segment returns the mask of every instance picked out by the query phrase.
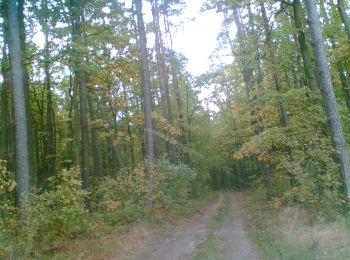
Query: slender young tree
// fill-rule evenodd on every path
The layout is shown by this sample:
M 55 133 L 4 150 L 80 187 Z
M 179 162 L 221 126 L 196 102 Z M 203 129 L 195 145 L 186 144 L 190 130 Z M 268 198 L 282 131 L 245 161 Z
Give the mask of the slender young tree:
M 275 86 L 277 92 L 281 93 L 282 91 L 281 82 L 280 78 L 278 74 L 278 67 L 275 55 L 275 53 L 273 45 L 272 33 L 270 29 L 269 21 L 267 17 L 266 9 L 263 1 L 260 1 L 260 6 L 262 14 L 264 31 L 265 33 L 267 49 L 270 62 L 272 66 L 272 74 Z M 279 102 L 280 114 L 281 122 L 282 126 L 287 127 L 288 125 L 288 116 L 287 111 L 284 104 L 281 102 Z
M 315 0 L 305 0 L 305 4 L 308 16 L 309 26 L 312 40 L 316 63 L 316 68 L 318 73 L 319 81 L 323 96 L 326 113 L 331 128 L 333 145 L 336 150 L 344 180 L 348 199 L 350 199 L 350 160 L 349 153 L 343 130 L 341 123 L 335 95 L 332 83 L 331 74 L 328 65 L 329 63 L 325 51 L 324 42 L 320 25 L 320 20 Z
M 54 114 L 52 97 L 51 76 L 50 67 L 51 63 L 50 58 L 50 49 L 49 34 L 48 11 L 48 6 L 47 0 L 42 2 L 42 7 L 45 12 L 42 25 L 44 34 L 45 41 L 44 50 L 44 68 L 46 88 L 46 96 L 47 100 L 46 111 L 46 125 L 47 137 L 45 151 L 46 152 L 45 169 L 47 171 L 46 175 L 49 176 L 53 175 L 55 173 L 56 153 L 55 137 L 54 124 Z

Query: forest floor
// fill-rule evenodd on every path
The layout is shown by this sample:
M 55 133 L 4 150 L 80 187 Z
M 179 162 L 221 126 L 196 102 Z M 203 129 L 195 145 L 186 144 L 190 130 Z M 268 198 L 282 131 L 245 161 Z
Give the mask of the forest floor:
M 335 217 L 331 220 L 320 217 L 311 211 L 295 207 L 288 207 L 274 208 L 261 196 L 251 191 L 225 191 L 213 193 L 206 197 L 194 200 L 183 206 L 178 206 L 166 213 L 161 213 L 159 222 L 142 222 L 119 227 L 108 235 L 104 234 L 91 239 L 71 241 L 63 251 L 49 259 L 80 259 L 95 260 L 99 259 L 144 260 L 190 260 L 214 260 L 227 259 L 236 260 L 275 259 L 350 259 L 350 218 L 342 216 Z
M 160 217 L 159 223 L 152 223 L 142 222 L 119 227 L 109 234 L 102 233 L 96 237 L 84 240 L 74 240 L 62 245 L 61 251 L 49 259 L 80 259 L 95 260 L 99 259 L 144 260 L 207 259 L 248 259 L 260 259 L 258 249 L 248 236 L 245 210 L 241 205 L 245 200 L 243 192 L 218 192 L 204 198 L 191 201 L 186 205 L 178 206 Z

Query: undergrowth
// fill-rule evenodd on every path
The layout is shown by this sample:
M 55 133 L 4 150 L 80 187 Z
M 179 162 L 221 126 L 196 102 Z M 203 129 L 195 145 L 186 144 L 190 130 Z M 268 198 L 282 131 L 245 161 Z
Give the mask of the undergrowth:
M 110 232 L 114 227 L 137 222 L 143 219 L 158 221 L 162 218 L 163 212 L 181 204 L 185 204 L 190 198 L 201 195 L 197 188 L 195 193 L 192 187 L 196 185 L 196 172 L 184 165 L 174 166 L 164 159 L 151 166 L 144 162 L 133 169 L 122 169 L 115 178 L 105 177 L 98 181 L 89 193 L 82 190 L 79 169 L 62 170 L 59 174 L 48 179 L 48 189 L 44 190 L 33 189 L 29 196 L 31 203 L 19 211 L 12 203 L 11 197 L 15 191 L 15 183 L 11 174 L 1 162 L 0 171 L 0 211 L 1 215 L 0 222 L 0 259 L 11 258 L 39 258 L 43 255 L 50 255 L 61 250 L 65 241 L 71 240 L 92 238 L 105 232 Z M 86 207 L 87 201 L 90 206 L 88 211 Z M 152 169 L 150 178 L 148 169 Z
M 312 210 L 294 206 L 275 208 L 268 204 L 266 200 L 259 195 L 250 193 L 246 195 L 247 200 L 246 207 L 248 212 L 251 234 L 255 241 L 262 249 L 267 259 L 293 259 L 297 260 L 302 259 L 349 259 L 350 255 L 350 227 L 348 224 L 350 221 L 349 217 L 338 214 L 338 218 L 325 218 L 318 215 Z

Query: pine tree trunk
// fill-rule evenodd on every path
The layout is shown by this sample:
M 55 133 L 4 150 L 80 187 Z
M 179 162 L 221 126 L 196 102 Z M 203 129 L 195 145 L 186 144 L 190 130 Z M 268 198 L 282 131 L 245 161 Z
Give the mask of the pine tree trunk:
M 305 0 L 306 9 L 308 14 L 308 19 L 316 62 L 316 67 L 323 96 L 327 117 L 331 128 L 333 145 L 336 150 L 344 180 L 348 199 L 350 199 L 350 162 L 349 153 L 342 127 L 339 114 L 332 82 L 331 75 L 328 65 L 328 60 L 326 56 L 324 42 L 320 25 L 320 20 L 315 0 Z
M 141 77 L 143 92 L 144 117 L 146 134 L 147 151 L 147 155 L 150 160 L 153 160 L 155 157 L 154 132 L 152 118 L 152 99 L 151 88 L 150 73 L 148 61 L 148 53 L 147 48 L 145 27 L 143 19 L 142 8 L 142 0 L 135 0 L 139 38 L 140 47 L 141 69 L 141 73 L 142 79 Z
M 76 75 L 79 87 L 79 94 L 80 116 L 81 145 L 82 159 L 81 163 L 82 173 L 82 186 L 84 190 L 89 191 L 89 147 L 88 129 L 88 125 L 87 92 L 86 74 L 82 66 L 83 66 L 82 61 L 83 54 L 79 52 L 79 48 L 83 47 L 81 27 L 82 16 L 81 13 L 82 12 L 81 8 L 76 0 L 70 0 L 71 8 L 72 22 L 72 41 L 79 47 L 74 50 L 75 74 Z
M 93 125 L 91 129 L 92 135 L 91 134 L 92 140 L 92 145 L 94 164 L 94 172 L 97 177 L 102 177 L 103 175 L 103 165 L 101 153 L 98 131 L 95 125 L 96 121 L 96 117 L 95 110 L 93 102 L 93 100 L 90 94 L 89 93 L 87 97 L 88 101 L 90 118 Z
M 8 30 L 7 21 L 5 21 L 2 26 L 3 28 L 3 37 L 2 56 L 1 67 L 2 85 L 0 95 L 1 108 L 0 121 L 1 130 L 0 135 L 0 159 L 8 161 L 9 159 L 9 144 L 10 138 L 9 131 L 10 133 L 9 116 L 9 101 L 10 81 L 9 76 L 10 78 L 9 71 L 9 60 L 7 51 L 8 43 Z M 6 10 L 5 4 L 3 2 L 3 10 Z M 3 17 L 4 21 L 6 18 L 6 14 Z
M 14 111 L 16 134 L 16 170 L 17 192 L 17 202 L 20 208 L 27 202 L 29 189 L 29 180 L 30 166 L 28 142 L 27 115 L 27 108 L 26 104 L 23 65 L 23 59 L 21 49 L 19 24 L 18 19 L 18 12 L 16 4 L 16 0 L 9 0 L 8 5 L 9 38 L 9 51 L 11 63 L 11 77 L 13 85 L 13 97 Z
M 25 99 L 26 107 L 27 121 L 28 141 L 29 161 L 29 165 L 30 167 L 29 171 L 29 175 L 31 178 L 36 171 L 36 169 L 38 166 L 33 163 L 34 158 L 33 155 L 35 152 L 36 147 L 33 146 L 32 135 L 32 116 L 30 104 L 29 99 L 29 83 L 30 77 L 27 68 L 24 64 L 26 63 L 24 54 L 26 53 L 25 31 L 24 12 L 24 0 L 17 0 L 17 13 L 19 28 L 20 47 L 22 54 L 22 67 L 24 83 Z

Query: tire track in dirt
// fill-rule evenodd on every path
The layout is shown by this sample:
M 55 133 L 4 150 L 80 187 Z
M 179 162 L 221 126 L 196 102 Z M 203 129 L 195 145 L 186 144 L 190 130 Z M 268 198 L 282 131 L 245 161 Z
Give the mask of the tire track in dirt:
M 208 226 L 209 220 L 218 212 L 218 207 L 222 204 L 223 200 L 223 194 L 219 193 L 218 199 L 201 213 L 196 215 L 187 221 L 183 224 L 175 228 L 171 235 L 170 235 L 160 242 L 153 248 L 152 252 L 147 253 L 137 259 L 162 260 L 173 260 L 186 259 L 186 255 L 190 254 L 198 245 L 207 239 L 210 233 Z
M 182 260 L 191 259 L 200 249 L 200 245 L 204 242 L 211 236 L 216 237 L 219 242 L 219 246 L 214 250 L 215 257 L 204 258 L 204 259 L 243 260 L 258 260 L 262 258 L 256 245 L 250 239 L 244 223 L 245 217 L 245 212 L 242 205 L 245 199 L 244 192 L 228 192 L 224 194 L 230 199 L 226 209 L 223 223 L 214 230 L 211 230 L 209 226 L 210 220 L 217 215 L 219 207 L 223 204 L 224 196 L 221 192 L 217 199 L 201 213 L 196 215 L 181 225 L 175 227 L 173 231 L 160 241 L 155 242 L 153 247 L 150 248 L 140 256 L 135 259 L 144 260 Z
M 250 239 L 244 223 L 245 213 L 242 207 L 242 203 L 244 200 L 244 193 L 240 192 L 235 192 L 233 193 L 227 193 L 228 198 L 229 196 L 230 201 L 228 213 L 225 217 L 225 220 L 223 224 L 219 229 L 214 232 L 214 235 L 218 237 L 219 241 L 221 241 L 221 249 L 217 259 L 230 260 L 255 260 L 262 259 L 256 246 Z

